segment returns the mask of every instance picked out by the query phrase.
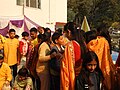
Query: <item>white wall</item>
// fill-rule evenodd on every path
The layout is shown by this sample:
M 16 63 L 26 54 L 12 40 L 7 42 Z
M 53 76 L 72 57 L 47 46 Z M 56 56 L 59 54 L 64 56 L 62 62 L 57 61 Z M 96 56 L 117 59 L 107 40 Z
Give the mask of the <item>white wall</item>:
M 55 23 L 57 22 L 61 22 L 66 23 L 67 21 L 67 0 L 41 0 L 41 9 L 26 7 L 24 9 L 24 14 L 33 21 L 42 26 L 46 27 L 50 27 L 50 29 L 54 30 Z M 21 18 L 23 14 L 23 6 L 20 6 L 16 5 L 16 0 L 0 0 L 0 18 L 11 18 L 9 19 L 14 18 Z
M 66 23 L 67 21 L 67 0 L 55 0 L 57 1 L 56 4 L 56 22 L 62 22 Z
M 11 18 L 13 18 L 18 17 L 22 15 L 22 9 L 24 8 L 18 7 L 17 6 L 15 1 L 17 0 L 0 0 L 0 17 Z

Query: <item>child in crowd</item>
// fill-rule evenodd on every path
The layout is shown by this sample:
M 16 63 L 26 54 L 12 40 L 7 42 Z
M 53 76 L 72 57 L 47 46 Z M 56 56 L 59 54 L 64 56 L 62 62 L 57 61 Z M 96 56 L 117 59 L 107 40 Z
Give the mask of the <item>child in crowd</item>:
M 19 49 L 21 57 L 21 61 L 19 69 L 20 67 L 21 69 L 21 67 L 26 65 L 26 56 L 28 52 L 28 46 L 29 40 L 28 42 L 29 33 L 27 32 L 23 32 L 22 35 L 23 38 L 20 40 L 19 45 Z
M 80 73 L 76 79 L 76 85 L 75 90 L 100 90 L 100 83 L 103 79 L 103 75 L 102 72 L 99 67 L 99 63 L 97 55 L 92 51 L 88 51 L 83 59 L 82 68 Z
M 62 46 L 64 43 L 64 36 L 63 38 L 62 34 L 55 32 L 52 36 L 52 40 L 54 44 L 54 45 L 51 50 L 51 53 L 55 52 L 56 53 L 56 57 L 52 58 L 50 61 L 50 68 L 51 82 L 51 90 L 60 90 L 60 60 L 62 59 L 63 55 L 62 55 L 64 51 L 62 47 Z
M 6 90 L 10 90 L 10 82 L 12 79 L 11 69 L 10 69 L 9 65 L 3 62 L 3 57 L 4 59 L 3 54 L 0 54 L 0 90 L 4 90 L 6 87 L 7 89 Z
M 22 67 L 18 72 L 17 77 L 16 75 L 15 81 L 13 86 L 13 90 L 33 90 L 33 84 L 32 80 L 28 75 L 28 70 L 26 68 Z

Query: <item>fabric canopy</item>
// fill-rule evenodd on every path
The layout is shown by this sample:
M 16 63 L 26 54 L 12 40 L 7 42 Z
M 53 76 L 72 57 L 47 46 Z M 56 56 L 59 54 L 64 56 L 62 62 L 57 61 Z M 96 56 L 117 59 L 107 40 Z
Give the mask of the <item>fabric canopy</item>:
M 1 19 L 0 25 L 2 28 L 0 28 L 0 34 L 3 34 L 1 35 L 6 36 L 8 32 L 8 30 L 12 28 L 16 30 L 16 34 L 20 36 L 23 31 L 27 31 L 29 33 L 30 28 L 35 27 L 36 28 L 40 26 L 40 25 L 37 24 L 33 21 L 28 18 L 29 17 L 24 16 L 24 18 L 23 18 L 19 20 L 20 19 L 16 20 L 11 20 L 7 21 L 9 20 L 4 20 L 5 21 L 4 22 L 2 22 L 3 20 L 2 21 Z M 5 22 L 7 23 L 3 23 Z M 5 26 L 5 25 L 6 25 L 7 26 Z M 4 26 L 4 27 L 3 27 L 3 26 Z

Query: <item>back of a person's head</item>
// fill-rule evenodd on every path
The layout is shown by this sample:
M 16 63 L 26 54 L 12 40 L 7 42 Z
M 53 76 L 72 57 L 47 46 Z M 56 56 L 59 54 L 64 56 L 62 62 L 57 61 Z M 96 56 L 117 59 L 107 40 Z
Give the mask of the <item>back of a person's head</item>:
M 42 35 L 42 42 L 46 42 L 48 40 L 48 36 L 44 33 L 45 34 L 41 34 L 40 38 Z
M 16 31 L 14 29 L 10 29 L 9 32 L 9 33 L 14 32 Z
M 62 34 L 62 28 L 58 28 L 55 32 Z
M 29 33 L 25 31 L 25 32 L 22 33 L 22 37 L 23 37 L 27 36 L 28 38 L 29 34 Z
M 107 36 L 105 35 L 109 34 L 108 28 L 107 24 L 103 23 L 97 27 L 97 31 L 98 35 L 103 36 Z
M 99 31 L 104 30 L 108 27 L 107 26 L 105 23 L 101 23 L 97 28 L 97 32 L 101 32 Z
M 40 43 L 44 42 L 45 36 L 44 34 L 38 34 L 37 38 L 39 43 Z
M 19 35 L 15 35 L 15 38 L 19 39 Z
M 23 76 L 24 77 L 28 75 L 28 71 L 27 68 L 23 67 L 18 71 L 18 75 Z
M 73 22 L 68 22 L 64 27 L 64 32 L 68 32 L 68 30 L 70 30 L 72 35 L 75 35 L 76 33 L 77 28 L 75 23 Z
M 46 29 L 45 27 L 45 33 L 44 31 L 45 35 L 47 32 L 47 35 L 50 39 L 51 35 L 51 29 L 47 27 Z
M 37 29 L 34 27 L 30 29 L 30 32 L 34 32 L 37 33 Z
M 44 35 L 45 35 L 45 39 L 43 40 L 47 41 L 50 41 L 51 34 L 49 32 L 45 32 Z
M 38 34 L 37 38 L 39 39 L 43 39 L 44 37 L 44 35 L 42 34 Z
M 45 32 L 49 32 L 50 31 L 51 33 L 51 29 L 47 27 L 45 28 Z
M 59 39 L 60 35 L 61 36 L 63 35 L 57 32 L 55 32 L 52 36 L 52 40 L 54 44 L 56 44 L 55 40 Z
M 90 31 L 89 31 L 85 33 L 85 39 L 87 44 L 92 40 L 97 38 L 97 32 L 94 30 Z
M 103 29 L 99 32 L 99 36 L 102 36 L 106 38 L 106 39 L 110 38 L 110 35 L 108 30 L 107 29 L 103 30 Z

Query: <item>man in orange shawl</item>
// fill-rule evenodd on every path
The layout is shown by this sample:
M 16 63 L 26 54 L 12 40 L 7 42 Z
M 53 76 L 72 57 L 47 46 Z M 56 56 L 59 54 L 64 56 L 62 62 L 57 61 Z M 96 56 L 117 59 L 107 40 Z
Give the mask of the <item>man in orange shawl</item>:
M 104 83 L 105 90 L 114 90 L 113 86 L 115 85 L 114 80 L 115 76 L 114 78 L 115 69 L 112 59 L 111 55 L 110 54 L 110 49 L 109 45 L 107 41 L 104 37 L 100 36 L 98 36 L 97 39 L 94 39 L 90 41 L 87 45 L 88 49 L 95 52 L 97 55 L 99 59 L 99 64 L 104 76 L 104 80 L 105 78 Z

